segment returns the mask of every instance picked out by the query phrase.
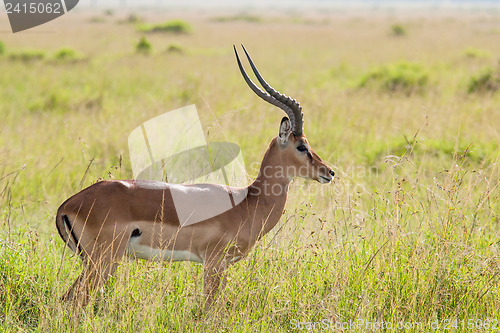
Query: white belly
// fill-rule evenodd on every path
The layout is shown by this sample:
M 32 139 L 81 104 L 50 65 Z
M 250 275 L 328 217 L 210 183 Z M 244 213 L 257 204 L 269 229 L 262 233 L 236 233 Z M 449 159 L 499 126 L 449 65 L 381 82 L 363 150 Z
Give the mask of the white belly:
M 148 260 L 160 261 L 164 261 L 168 260 L 173 261 L 191 261 L 201 263 L 204 261 L 201 258 L 189 251 L 178 251 L 166 249 L 158 249 L 147 246 L 139 243 L 140 237 L 134 237 L 130 239 L 128 247 L 128 253 L 131 258 L 136 258 Z

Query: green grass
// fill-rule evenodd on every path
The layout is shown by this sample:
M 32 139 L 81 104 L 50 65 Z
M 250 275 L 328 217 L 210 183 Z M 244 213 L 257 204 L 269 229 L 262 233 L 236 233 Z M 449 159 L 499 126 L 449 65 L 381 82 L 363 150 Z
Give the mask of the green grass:
M 229 16 L 222 16 L 216 17 L 212 19 L 214 22 L 222 22 L 220 23 L 229 22 L 238 22 L 236 21 L 251 23 L 259 23 L 263 21 L 263 18 L 259 16 L 246 14 L 242 13 L 242 14 L 233 15 Z
M 30 62 L 32 62 L 42 60 L 46 57 L 46 53 L 44 51 L 40 50 L 27 49 L 25 50 L 14 52 L 9 54 L 8 58 L 13 61 Z
M 166 50 L 167 53 L 175 53 L 182 54 L 186 51 L 184 49 L 181 45 L 173 43 L 171 44 L 169 44 Z
M 494 93 L 500 89 L 500 69 L 485 68 L 477 75 L 472 77 L 469 82 L 468 87 L 468 93 Z
M 491 53 L 489 51 L 472 47 L 469 47 L 464 50 L 464 55 L 468 58 L 474 59 L 489 58 L 491 57 Z
M 1 36 L 9 49 L 0 63 L 0 213 L 0 331 L 51 332 L 157 332 L 302 332 L 293 323 L 344 322 L 354 321 L 404 323 L 423 323 L 405 331 L 430 331 L 429 323 L 475 319 L 480 323 L 500 319 L 500 211 L 498 130 L 500 102 L 498 93 L 467 93 L 468 84 L 488 59 L 472 61 L 462 53 L 471 45 L 500 55 L 500 44 L 494 42 L 495 36 L 484 29 L 483 16 L 470 14 L 450 20 L 431 15 L 412 25 L 411 34 L 401 39 L 387 37 L 387 18 L 380 14 L 367 18 L 342 17 L 321 25 L 296 25 L 284 19 L 269 24 L 248 26 L 238 21 L 218 24 L 204 17 L 189 16 L 197 31 L 186 35 L 147 35 L 158 51 L 177 44 L 190 51 L 176 57 L 156 52 L 147 57 L 136 56 L 129 51 L 141 36 L 128 25 L 109 22 L 90 24 L 87 15 L 76 15 L 72 21 L 85 27 L 41 38 L 39 33 Z M 212 314 L 203 317 L 199 306 L 203 303 L 201 266 L 196 264 L 124 261 L 115 275 L 96 296 L 84 314 L 77 315 L 58 300 L 81 270 L 80 261 L 66 249 L 54 226 L 54 214 L 64 199 L 100 179 L 126 179 L 132 177 L 127 147 L 127 135 L 142 122 L 179 107 L 195 103 L 207 129 L 206 137 L 240 144 L 250 177 L 254 177 L 268 143 L 277 133 L 282 112 L 258 99 L 246 86 L 235 64 L 232 45 L 242 40 L 268 83 L 299 100 L 304 107 L 305 131 L 313 149 L 336 168 L 335 184 L 323 185 L 298 179 L 292 183 L 285 212 L 279 225 L 260 241 L 246 258 L 229 269 L 229 281 Z M 88 61 L 57 65 L 45 60 L 9 59 L 12 52 L 33 48 L 46 55 L 53 55 L 64 45 L 90 56 Z M 455 331 L 482 331 L 476 326 L 469 330 L 458 327 Z M 353 90 L 362 77 L 368 82 Z M 356 331 L 372 331 L 364 326 Z M 394 327 L 386 332 L 402 332 Z
M 424 68 L 419 64 L 404 61 L 379 67 L 370 71 L 362 77 L 358 85 L 362 88 L 370 86 L 389 93 L 403 93 L 408 95 L 414 93 L 420 93 L 424 91 L 428 83 L 428 75 Z
M 84 56 L 83 56 L 73 49 L 68 47 L 64 47 L 59 49 L 55 52 L 53 56 L 53 60 L 56 62 L 64 62 L 68 63 L 69 62 L 73 63 L 84 59 Z
M 164 33 L 187 34 L 192 33 L 193 29 L 192 25 L 187 22 L 182 20 L 177 19 L 175 20 L 171 20 L 163 23 L 155 24 L 142 24 L 138 26 L 138 30 L 142 32 L 155 33 Z

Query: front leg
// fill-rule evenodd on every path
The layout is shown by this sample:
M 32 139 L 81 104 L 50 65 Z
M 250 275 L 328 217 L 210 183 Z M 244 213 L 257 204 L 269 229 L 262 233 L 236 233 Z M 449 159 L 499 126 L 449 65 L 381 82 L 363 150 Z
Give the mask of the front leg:
M 206 313 L 211 309 L 219 291 L 223 290 L 225 287 L 227 278 L 225 270 L 226 270 L 226 263 L 224 259 L 219 260 L 214 262 L 209 262 L 204 265 L 204 285 L 205 303 L 204 308 Z

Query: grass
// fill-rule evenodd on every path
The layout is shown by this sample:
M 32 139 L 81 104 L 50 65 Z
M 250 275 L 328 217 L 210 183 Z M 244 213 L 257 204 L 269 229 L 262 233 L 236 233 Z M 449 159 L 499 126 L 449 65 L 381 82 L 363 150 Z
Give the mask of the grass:
M 500 89 L 500 70 L 498 69 L 486 68 L 481 71 L 477 76 L 473 76 L 470 80 L 468 86 L 468 93 L 494 93 Z
M 238 22 L 236 21 L 251 23 L 259 23 L 263 21 L 262 17 L 255 15 L 251 15 L 243 13 L 239 14 L 227 16 L 223 16 L 217 17 L 212 20 L 215 22 L 222 22 L 220 23 L 229 22 Z
M 57 62 L 67 62 L 65 63 L 71 62 L 73 63 L 85 59 L 84 56 L 83 56 L 73 49 L 68 47 L 64 47 L 59 49 L 55 52 L 53 56 L 53 60 Z
M 143 24 L 139 25 L 137 29 L 142 32 L 153 33 L 168 33 L 183 34 L 187 34 L 192 33 L 193 29 L 192 25 L 185 21 L 177 19 L 171 20 L 163 23 L 155 24 Z
M 173 43 L 169 44 L 166 50 L 167 53 L 175 53 L 182 54 L 185 52 L 184 48 L 180 45 L 178 44 Z
M 358 86 L 362 88 L 369 87 L 374 87 L 385 92 L 392 93 L 403 93 L 408 95 L 414 93 L 419 93 L 423 92 L 427 86 L 429 76 L 423 67 L 419 64 L 403 61 L 392 64 L 389 64 L 372 70 L 362 76 Z
M 9 60 L 13 62 L 18 62 L 27 63 L 40 62 L 46 59 L 53 63 L 73 63 L 85 60 L 85 57 L 73 49 L 68 47 L 58 48 L 49 58 L 44 50 L 32 49 L 26 49 L 16 50 L 12 52 L 7 53 Z M 2 53 L 0 44 L 0 46 L 0 56 Z
M 9 54 L 8 58 L 13 61 L 30 62 L 32 62 L 42 60 L 46 57 L 46 53 L 44 51 L 40 50 L 29 49 L 25 49 L 25 50 L 14 52 Z
M 96 25 L 88 22 L 88 15 L 77 15 L 70 21 L 86 27 L 41 39 L 36 32 L 19 38 L 14 34 L 1 37 L 10 48 L 0 64 L 0 168 L 0 331 L 112 331 L 272 332 L 303 331 L 316 323 L 391 322 L 394 327 L 387 332 L 399 332 L 398 323 L 410 325 L 406 331 L 431 331 L 430 324 L 457 323 L 457 331 L 488 331 L 486 321 L 500 319 L 500 210 L 498 132 L 500 98 L 497 93 L 466 94 L 468 82 L 478 75 L 475 63 L 462 55 L 470 45 L 500 55 L 500 44 L 493 42 L 495 36 L 484 29 L 484 16 L 469 14 L 449 20 L 429 14 L 404 39 L 387 38 L 387 19 L 380 13 L 373 17 L 339 18 L 320 25 L 296 25 L 283 21 L 250 27 L 237 21 L 218 24 L 203 17 L 189 16 L 198 29 L 190 35 L 147 35 L 159 51 L 177 43 L 190 50 L 179 57 L 153 53 L 148 57 L 133 56 L 129 48 L 140 38 L 130 26 L 109 21 Z M 305 131 L 314 150 L 336 168 L 335 183 L 327 186 L 297 179 L 292 183 L 284 216 L 277 228 L 261 240 L 248 257 L 230 268 L 228 284 L 211 316 L 201 316 L 202 274 L 200 265 L 188 263 L 123 262 L 117 273 L 96 296 L 84 315 L 75 315 L 58 300 L 80 271 L 80 261 L 66 250 L 54 227 L 55 210 L 66 198 L 99 179 L 132 178 L 127 149 L 127 135 L 141 123 L 167 111 L 195 103 L 207 129 L 206 137 L 239 143 L 250 174 L 253 178 L 268 143 L 277 133 L 282 113 L 258 99 L 246 86 L 236 66 L 231 46 L 243 41 L 268 83 L 302 102 L 305 118 Z M 87 61 L 57 67 L 45 61 L 9 61 L 11 51 L 32 47 L 52 55 L 63 45 L 93 56 Z M 410 88 L 392 89 L 384 83 L 395 76 L 410 80 Z M 384 75 L 371 77 L 364 87 L 352 90 L 352 83 L 377 70 Z M 424 86 L 412 83 L 422 74 L 426 77 Z M 472 329 L 466 330 L 469 318 L 476 320 Z M 364 326 L 356 331 L 376 331 Z M 397 75 L 388 72 L 394 65 Z
M 491 56 L 490 52 L 486 50 L 474 48 L 475 47 L 467 47 L 464 51 L 464 53 L 465 57 L 473 59 L 490 58 Z

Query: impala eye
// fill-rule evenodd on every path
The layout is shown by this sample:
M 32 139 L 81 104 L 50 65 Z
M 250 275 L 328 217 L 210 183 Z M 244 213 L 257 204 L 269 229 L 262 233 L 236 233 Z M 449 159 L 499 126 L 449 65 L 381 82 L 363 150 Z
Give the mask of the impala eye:
M 308 150 L 308 149 L 305 145 L 301 145 L 297 147 L 297 150 L 301 152 L 307 152 Z

